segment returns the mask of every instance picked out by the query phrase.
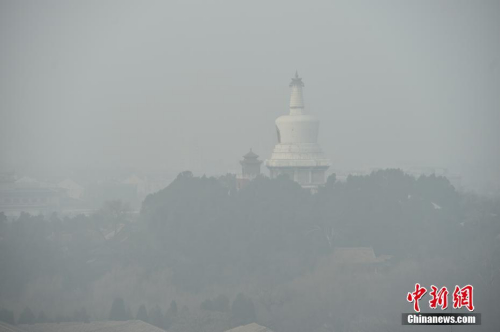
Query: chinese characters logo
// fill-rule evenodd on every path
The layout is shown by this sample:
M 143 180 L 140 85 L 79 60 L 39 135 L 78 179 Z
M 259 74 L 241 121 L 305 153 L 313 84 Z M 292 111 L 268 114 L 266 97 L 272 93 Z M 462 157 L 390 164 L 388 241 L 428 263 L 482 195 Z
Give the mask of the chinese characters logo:
M 458 309 L 464 307 L 470 311 L 474 311 L 473 298 L 473 286 L 469 285 L 462 287 L 456 285 L 453 294 L 453 308 Z M 429 306 L 431 309 L 435 309 L 439 306 L 444 311 L 448 306 L 448 296 L 449 292 L 446 286 L 439 288 L 431 284 L 431 290 L 428 294 L 432 297 L 429 301 Z M 407 293 L 407 301 L 413 304 L 415 312 L 420 312 L 420 307 L 419 302 L 427 292 L 427 289 L 416 282 L 415 287 L 415 291 Z

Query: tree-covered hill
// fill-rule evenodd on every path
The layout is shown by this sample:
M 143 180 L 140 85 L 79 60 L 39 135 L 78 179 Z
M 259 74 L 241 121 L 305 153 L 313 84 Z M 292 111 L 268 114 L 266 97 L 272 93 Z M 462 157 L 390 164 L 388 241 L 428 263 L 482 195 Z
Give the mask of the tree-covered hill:
M 164 311 L 174 299 L 182 308 L 180 318 L 168 320 L 173 329 L 196 330 L 196 322 L 219 320 L 214 326 L 230 326 L 234 320 L 229 304 L 238 298 L 250 312 L 238 309 L 241 317 L 256 320 L 276 331 L 326 330 L 347 331 L 373 328 L 377 331 L 399 330 L 391 318 L 406 304 L 404 296 L 413 283 L 475 284 L 477 305 L 486 314 L 500 290 L 500 204 L 498 200 L 457 192 L 446 178 L 433 176 L 412 177 L 399 170 L 380 170 L 366 176 L 349 176 L 345 182 L 336 181 L 335 175 L 330 176 L 326 185 L 313 194 L 286 177 L 274 179 L 259 177 L 238 191 L 235 176 L 211 177 L 195 177 L 189 172 L 181 173 L 169 186 L 145 199 L 139 215 L 133 215 L 121 202 L 110 202 L 94 215 L 65 218 L 22 215 L 13 221 L 0 214 L 0 303 L 10 321 L 12 310 L 17 318 L 28 305 L 37 314 L 43 309 L 45 317 L 70 317 L 84 308 L 92 320 L 106 318 L 113 299 L 123 298 L 128 313 L 137 311 L 143 303 L 159 321 L 168 316 Z M 383 257 L 384 264 L 368 265 L 362 269 L 349 267 L 349 261 L 339 264 L 334 260 L 337 248 L 372 247 L 377 258 Z M 213 306 L 213 299 L 224 299 L 225 306 Z

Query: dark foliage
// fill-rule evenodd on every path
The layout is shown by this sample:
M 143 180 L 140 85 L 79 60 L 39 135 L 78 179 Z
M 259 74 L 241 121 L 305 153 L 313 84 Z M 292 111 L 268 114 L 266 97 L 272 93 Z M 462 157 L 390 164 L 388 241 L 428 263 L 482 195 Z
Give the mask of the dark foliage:
M 0 321 L 13 325 L 15 325 L 14 313 L 12 311 L 5 309 L 0 309 Z
M 29 307 L 26 307 L 21 313 L 18 322 L 20 324 L 32 324 L 36 323 L 36 318 L 34 314 Z
M 151 311 L 150 310 L 149 319 L 150 319 L 149 323 L 160 328 L 165 328 L 165 318 L 159 305 L 155 305 Z
M 142 304 L 138 309 L 136 316 L 136 320 L 140 320 L 145 322 L 149 322 L 149 317 L 146 308 L 144 304 Z
M 168 310 L 167 313 L 170 316 L 176 316 L 178 312 L 178 308 L 177 304 L 175 300 L 172 300 L 172 301 Z
M 80 310 L 75 310 L 72 321 L 77 322 L 82 322 L 86 323 L 90 322 L 90 317 L 87 312 L 85 308 L 82 307 Z M 121 319 L 117 319 L 115 320 L 119 320 Z M 127 319 L 129 319 L 128 316 Z M 113 312 L 113 307 L 112 310 Z
M 214 299 L 207 299 L 200 304 L 200 308 L 204 310 L 213 311 L 225 312 L 229 311 L 229 300 L 227 296 L 223 295 L 219 295 Z
M 130 318 L 123 299 L 121 298 L 115 298 L 112 304 L 111 310 L 109 316 L 109 320 L 118 321 L 122 321 L 129 320 Z
M 46 315 L 43 310 L 41 311 L 40 312 L 36 321 L 38 322 L 36 323 L 45 323 L 49 322 L 49 320 L 47 316 Z
M 233 302 L 231 306 L 231 316 L 234 327 L 235 326 L 250 324 L 250 323 L 255 322 L 256 318 L 256 313 L 254 304 L 252 300 L 241 293 L 239 293 Z
M 339 182 L 333 174 L 317 194 L 312 194 L 285 177 L 274 179 L 259 177 L 240 190 L 235 190 L 233 176 L 219 178 L 195 177 L 189 172 L 181 173 L 173 183 L 145 200 L 140 214 L 132 222 L 123 205 L 115 202 L 94 215 L 68 218 L 22 215 L 10 222 L 0 213 L 0 291 L 3 299 L 18 298 L 40 278 L 47 280 L 61 280 L 61 292 L 90 289 L 95 281 L 111 272 L 113 268 L 130 267 L 146 275 L 169 270 L 172 286 L 193 296 L 212 287 L 250 285 L 260 289 L 277 289 L 321 270 L 321 265 L 337 247 L 372 247 L 377 255 L 391 255 L 391 265 L 402 261 L 417 265 L 431 258 L 454 267 L 467 283 L 478 282 L 485 290 L 498 284 L 498 269 L 500 265 L 500 204 L 497 200 L 457 192 L 445 177 L 423 176 L 416 179 L 398 170 L 383 170 L 364 176 L 349 176 L 345 182 Z M 289 311 L 302 312 L 307 308 L 290 309 L 286 303 L 292 295 L 280 293 L 271 299 L 239 296 L 229 306 L 229 299 L 223 295 L 203 301 L 207 296 L 206 292 L 197 299 L 205 315 L 231 315 L 236 322 L 246 322 L 261 318 L 260 304 L 276 325 L 275 330 L 285 330 L 286 321 L 279 319 Z M 139 308 L 136 317 L 165 329 L 175 325 L 182 313 L 173 300 L 166 313 L 158 306 L 150 308 L 149 316 L 144 305 Z M 121 299 L 114 299 L 109 318 L 115 320 L 130 319 L 130 310 Z M 88 316 L 77 310 L 74 315 L 65 316 L 44 307 L 58 321 L 86 321 Z M 310 316 L 317 322 L 329 319 L 331 313 L 311 309 Z M 38 320 L 25 309 L 18 320 L 25 322 L 46 321 L 40 312 Z M 332 324 L 341 331 L 350 318 L 336 317 Z M 0 313 L 0 319 L 12 323 L 14 319 L 12 313 L 4 309 Z M 274 307 L 279 307 L 278 314 L 269 314 Z M 130 303 L 134 309 L 140 303 Z M 112 299 L 105 299 L 107 307 Z

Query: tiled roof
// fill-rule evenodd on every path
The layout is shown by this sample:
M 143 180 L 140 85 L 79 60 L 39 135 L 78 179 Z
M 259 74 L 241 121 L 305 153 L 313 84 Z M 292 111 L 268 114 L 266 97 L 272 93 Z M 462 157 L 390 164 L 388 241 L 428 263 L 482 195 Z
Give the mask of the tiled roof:
M 255 323 L 251 323 L 251 324 L 241 326 L 225 331 L 228 332 L 274 332 L 267 327 L 261 326 Z
M 0 332 L 25 332 L 17 327 L 0 321 Z
M 77 323 L 73 322 L 59 323 L 41 323 L 30 325 L 20 325 L 20 328 L 22 328 L 23 332 L 165 332 L 164 330 L 139 320 L 130 320 L 128 321 L 101 321 L 86 323 Z M 1 332 L 5 331 L 0 330 Z
M 252 151 L 252 149 L 250 149 L 250 151 L 242 157 L 244 157 L 246 159 L 255 159 L 259 157 L 259 156 Z

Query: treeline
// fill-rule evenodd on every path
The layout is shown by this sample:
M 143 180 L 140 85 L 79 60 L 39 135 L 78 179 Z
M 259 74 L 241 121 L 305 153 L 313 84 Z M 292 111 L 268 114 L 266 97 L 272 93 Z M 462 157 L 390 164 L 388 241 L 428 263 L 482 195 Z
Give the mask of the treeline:
M 189 309 L 186 305 L 179 309 L 175 299 L 171 302 L 169 308 L 165 311 L 157 304 L 149 309 L 142 303 L 138 308 L 135 317 L 131 312 L 130 308 L 122 298 L 115 298 L 113 302 L 109 316 L 109 320 L 120 321 L 134 319 L 146 322 L 166 330 L 170 328 L 178 319 L 182 315 L 189 315 Z M 225 317 L 231 326 L 237 326 L 251 323 L 256 320 L 256 316 L 255 305 L 251 299 L 240 292 L 231 303 L 228 297 L 224 295 L 220 295 L 212 299 L 207 299 L 202 302 L 199 307 L 202 310 L 210 312 L 216 312 L 228 314 Z
M 51 318 L 42 310 L 36 315 L 28 306 L 20 313 L 17 321 L 15 318 L 14 312 L 8 309 L 0 309 L 0 321 L 13 325 L 20 324 L 52 323 L 71 322 L 81 322 L 86 323 L 90 322 L 90 317 L 87 312 L 85 308 L 82 307 L 80 310 L 75 310 L 73 315 L 69 316 L 63 315 L 57 315 L 53 318 Z
M 406 294 L 409 282 L 474 283 L 478 300 L 489 303 L 491 294 L 500 291 L 500 201 L 456 191 L 446 178 L 433 176 L 412 177 L 399 170 L 381 170 L 366 176 L 350 176 L 343 183 L 331 175 L 324 187 L 313 195 L 285 177 L 274 179 L 259 177 L 240 190 L 236 190 L 236 177 L 229 175 L 218 178 L 193 176 L 190 172 L 181 173 L 168 187 L 146 198 L 139 215 L 130 214 L 122 202 L 110 202 L 94 215 L 68 218 L 23 215 L 9 222 L 0 212 L 0 306 L 19 313 L 28 305 L 39 313 L 41 308 L 53 315 L 69 318 L 84 305 L 92 319 L 109 319 L 110 304 L 118 293 L 123 300 L 127 319 L 140 317 L 172 331 L 196 331 L 200 327 L 189 322 L 220 322 L 213 331 L 237 324 L 237 293 L 245 292 L 245 315 L 277 331 L 321 330 L 325 324 L 338 331 L 367 330 L 360 326 L 371 310 L 400 310 L 390 294 L 378 293 L 380 288 L 401 287 L 398 291 Z M 385 267 L 360 276 L 344 266 L 335 266 L 330 259 L 338 247 L 372 247 L 377 256 L 391 257 Z M 170 302 L 172 298 L 183 304 L 173 319 Z M 141 308 L 142 303 L 159 303 L 157 307 Z M 378 323 L 382 331 L 390 330 L 383 321 Z M 383 306 L 372 302 L 386 300 Z M 371 288 L 366 288 L 366 280 L 370 280 Z M 347 302 L 354 311 L 347 311 Z M 365 303 L 371 303 L 363 313 Z
M 499 206 L 496 201 L 458 193 L 445 177 L 422 176 L 417 179 L 398 170 L 382 170 L 367 176 L 349 176 L 345 182 L 336 181 L 335 175 L 330 176 L 326 185 L 316 194 L 311 194 L 286 177 L 271 180 L 265 177 L 258 178 L 239 191 L 235 191 L 230 176 L 219 179 L 193 176 L 188 172 L 180 174 L 172 184 L 163 190 L 147 197 L 143 204 L 141 216 L 163 250 L 165 261 L 175 266 L 174 279 L 177 286 L 187 289 L 199 289 L 227 279 L 238 280 L 253 277 L 271 284 L 290 280 L 313 269 L 320 258 L 330 254 L 337 247 L 372 247 L 376 254 L 392 255 L 397 259 L 414 258 L 433 253 L 450 258 L 462 257 L 467 249 L 462 245 L 464 238 L 480 241 L 479 250 L 496 244 L 495 236 L 500 233 Z
M 132 313 L 131 308 L 122 298 L 118 297 L 113 300 L 109 313 L 108 320 L 115 321 L 140 320 L 166 330 L 170 328 L 178 319 L 182 315 L 189 314 L 189 309 L 186 305 L 179 309 L 175 299 L 171 302 L 169 308 L 165 311 L 158 304 L 148 309 L 143 303 L 139 306 L 135 315 Z M 212 299 L 206 299 L 199 306 L 201 310 L 215 312 L 225 313 L 228 326 L 237 326 L 251 323 L 256 320 L 256 316 L 255 305 L 251 299 L 240 292 L 231 303 L 228 297 L 224 295 L 220 295 Z M 90 317 L 85 308 L 75 311 L 72 316 L 56 315 L 53 319 L 47 316 L 43 310 L 37 315 L 27 306 L 20 314 L 16 321 L 13 311 L 6 309 L 0 309 L 0 321 L 13 325 L 20 324 L 52 323 L 71 322 L 79 322 L 86 323 L 90 322 Z

